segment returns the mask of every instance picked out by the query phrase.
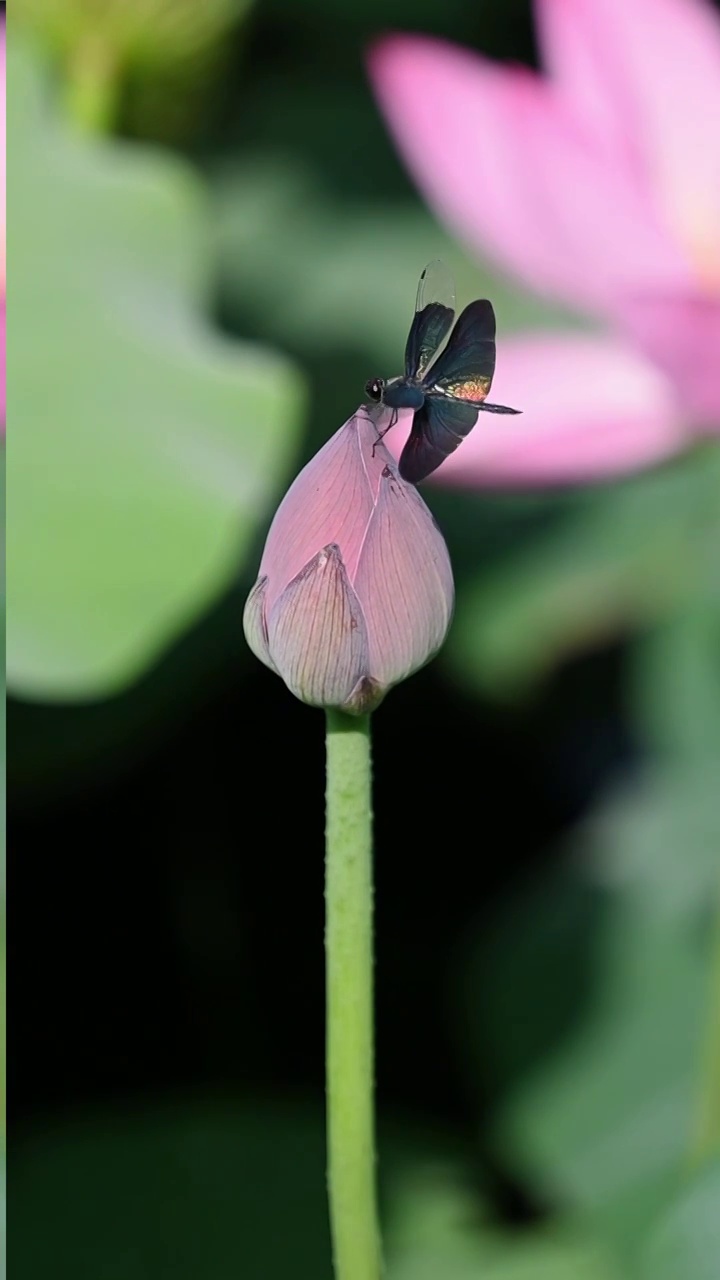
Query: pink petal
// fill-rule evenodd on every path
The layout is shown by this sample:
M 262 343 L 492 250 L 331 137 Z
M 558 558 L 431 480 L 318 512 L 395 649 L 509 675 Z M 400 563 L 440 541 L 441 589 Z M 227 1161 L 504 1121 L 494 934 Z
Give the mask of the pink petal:
M 6 421 L 6 308 L 3 300 L 0 304 L 0 432 L 4 437 Z
M 369 527 L 353 586 L 362 606 L 367 625 L 369 645 L 369 666 L 373 677 L 383 686 L 392 685 L 425 664 L 440 649 L 452 617 L 454 594 L 452 571 L 446 544 L 430 512 L 417 491 L 388 471 L 382 481 L 376 510 Z
M 388 453 L 382 444 L 372 451 L 377 432 L 372 424 L 360 414 L 348 420 L 301 471 L 282 500 L 271 525 L 258 574 L 268 578 L 266 611 L 270 613 L 279 593 L 322 548 L 331 543 L 339 546 L 349 577 L 353 577 L 362 544 L 373 509 L 382 471 L 388 460 Z
M 664 298 L 653 296 L 652 298 L 624 300 L 621 319 L 638 346 L 673 378 L 686 417 L 695 424 L 720 432 L 720 299 L 701 296 Z
M 250 648 L 257 658 L 275 672 L 276 668 L 271 658 L 268 641 L 266 605 L 267 585 L 267 578 L 260 577 L 253 586 L 245 605 L 243 616 L 243 625 L 245 637 Z
M 610 138 L 619 155 L 633 154 L 670 227 L 690 253 L 702 277 L 715 287 L 720 283 L 720 16 L 702 0 L 538 0 L 537 13 L 545 60 L 563 94 L 580 116 Z
M 339 549 L 335 546 L 328 546 L 320 551 L 282 592 L 268 618 L 268 642 L 273 663 L 292 692 L 308 704 L 326 707 L 342 707 L 369 673 L 367 636 L 361 607 L 348 579 Z
M 543 65 L 550 74 L 553 84 L 566 98 L 599 141 L 603 141 L 622 158 L 622 163 L 634 165 L 639 172 L 646 173 L 636 139 L 628 128 L 624 113 L 624 104 L 613 77 L 616 70 L 607 56 L 607 50 L 601 41 L 591 39 L 593 17 L 600 26 L 602 19 L 592 0 L 587 5 L 581 0 L 536 0 L 535 18 Z
M 478 422 L 466 440 L 432 477 L 438 483 L 480 487 L 548 485 L 595 481 L 644 467 L 686 446 L 690 437 L 680 418 L 672 386 L 658 370 L 618 342 L 603 336 L 540 335 L 505 339 L 498 353 L 498 366 L 489 399 L 524 410 L 517 418 L 480 413 Z M 399 454 L 410 422 L 387 437 L 393 451 Z
M 497 67 L 466 50 L 426 38 L 394 36 L 381 41 L 371 52 L 370 71 L 380 102 L 405 160 L 431 205 L 478 253 L 491 254 L 530 285 L 542 291 L 559 294 L 572 303 L 604 307 L 621 288 L 688 287 L 688 264 L 667 233 L 652 202 L 652 195 L 575 114 L 565 98 L 532 72 Z

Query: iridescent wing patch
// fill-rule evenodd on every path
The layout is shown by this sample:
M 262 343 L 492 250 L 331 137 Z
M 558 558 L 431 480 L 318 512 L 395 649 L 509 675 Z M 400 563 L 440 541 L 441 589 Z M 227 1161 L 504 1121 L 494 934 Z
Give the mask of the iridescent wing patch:
M 491 303 L 484 299 L 472 302 L 463 311 L 453 331 L 447 346 L 423 378 L 423 388 L 429 393 L 436 391 L 456 399 L 478 404 L 485 400 L 490 388 L 495 368 L 495 316 Z

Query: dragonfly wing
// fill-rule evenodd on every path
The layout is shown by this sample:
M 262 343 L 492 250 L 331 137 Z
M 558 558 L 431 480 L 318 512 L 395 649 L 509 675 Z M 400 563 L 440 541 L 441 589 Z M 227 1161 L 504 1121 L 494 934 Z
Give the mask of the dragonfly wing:
M 418 286 L 415 314 L 406 345 L 405 358 L 405 376 L 421 379 L 447 337 L 453 323 L 455 312 L 455 291 L 452 276 L 447 267 L 439 260 L 434 260 L 423 271 Z
M 416 298 L 416 311 L 420 312 L 431 302 L 440 302 L 455 313 L 456 307 L 455 285 L 452 274 L 444 262 L 438 258 L 428 264 L 423 271 L 420 278 Z
M 478 406 L 469 403 L 451 400 L 443 396 L 428 395 L 424 405 L 414 416 L 411 432 L 401 454 L 399 468 L 401 477 L 411 483 L 416 484 L 433 472 L 459 445 L 475 424 L 478 414 Z
M 495 317 L 492 305 L 488 300 L 478 300 L 469 304 L 462 313 L 453 331 L 447 346 L 423 379 L 423 385 L 430 390 L 436 389 L 447 396 L 477 404 L 484 400 L 490 388 L 495 368 Z
M 440 303 L 430 303 L 420 312 L 415 315 L 408 337 L 405 353 L 405 375 L 410 378 L 421 379 L 447 336 L 454 320 L 454 312 Z

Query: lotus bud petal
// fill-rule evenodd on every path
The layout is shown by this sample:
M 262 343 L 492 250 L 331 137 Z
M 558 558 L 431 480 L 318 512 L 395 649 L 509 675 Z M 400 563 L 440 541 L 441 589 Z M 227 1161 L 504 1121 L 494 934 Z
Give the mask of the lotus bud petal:
M 295 695 L 312 705 L 340 708 L 359 715 L 373 709 L 390 687 L 425 664 L 440 649 L 452 616 L 454 589 L 448 551 L 435 521 L 416 489 L 402 480 L 372 421 L 360 412 L 349 419 L 301 472 L 281 503 L 269 531 L 258 578 L 245 606 L 244 625 L 248 644 L 261 661 L 278 672 Z
M 366 628 L 360 605 L 350 585 L 338 546 L 331 544 L 315 555 L 285 589 L 275 602 L 268 621 L 268 640 L 275 663 L 289 688 L 302 700 L 312 705 L 338 707 L 347 701 L 368 670 L 368 645 Z

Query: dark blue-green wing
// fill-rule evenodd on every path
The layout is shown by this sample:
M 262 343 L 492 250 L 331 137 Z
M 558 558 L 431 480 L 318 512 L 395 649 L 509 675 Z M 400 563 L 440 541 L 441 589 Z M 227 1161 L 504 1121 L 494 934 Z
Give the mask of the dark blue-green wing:
M 416 484 L 433 472 L 459 445 L 475 424 L 478 416 L 478 406 L 467 402 L 452 400 L 445 396 L 435 396 L 430 393 L 426 397 L 424 406 L 415 413 L 411 432 L 401 454 L 399 465 L 400 476 L 408 482 Z
M 407 340 L 405 354 L 405 376 L 416 379 L 422 379 L 445 340 L 452 325 L 455 313 L 455 292 L 451 273 L 440 260 L 434 260 L 424 270 L 419 281 L 416 303 L 416 311 Z
M 496 327 L 494 311 L 491 303 L 486 299 L 472 302 L 463 311 L 453 331 L 447 346 L 424 377 L 422 385 L 430 390 L 436 389 L 447 396 L 479 405 L 486 397 L 490 388 L 495 368 L 495 337 Z

